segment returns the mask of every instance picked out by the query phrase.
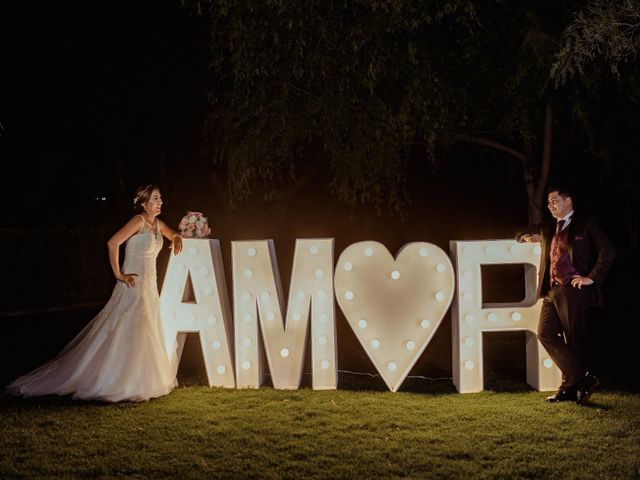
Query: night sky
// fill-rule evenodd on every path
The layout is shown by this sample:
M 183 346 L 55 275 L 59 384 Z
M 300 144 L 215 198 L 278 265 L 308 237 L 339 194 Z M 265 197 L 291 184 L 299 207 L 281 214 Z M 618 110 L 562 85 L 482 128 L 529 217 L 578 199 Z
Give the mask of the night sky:
M 167 162 L 192 162 L 197 156 L 200 122 L 204 107 L 204 84 L 206 77 L 206 31 L 173 1 L 127 3 L 107 2 L 78 5 L 48 3 L 35 9 L 30 6 L 3 18 L 3 22 L 12 21 L 14 29 L 3 30 L 6 58 L 3 78 L 1 122 L 3 127 L 1 143 L 3 162 L 13 174 L 4 178 L 4 207 L 11 206 L 3 216 L 3 225 L 23 224 L 15 206 L 38 209 L 39 223 L 100 223 L 106 220 L 91 218 L 117 207 L 119 198 L 118 169 L 123 169 L 126 184 L 122 188 L 129 196 L 138 184 L 156 181 L 159 156 L 165 155 Z M 107 199 L 105 204 L 96 205 L 95 197 Z

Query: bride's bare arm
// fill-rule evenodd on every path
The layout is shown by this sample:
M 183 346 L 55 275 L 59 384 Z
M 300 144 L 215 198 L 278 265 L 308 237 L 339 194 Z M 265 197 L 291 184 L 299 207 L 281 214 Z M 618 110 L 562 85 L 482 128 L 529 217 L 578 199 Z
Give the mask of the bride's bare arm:
M 111 237 L 107 243 L 109 254 L 109 258 L 112 270 L 117 280 L 125 282 L 128 286 L 132 287 L 135 286 L 135 273 L 124 273 L 120 271 L 119 258 L 119 249 L 120 245 L 142 228 L 144 220 L 141 216 L 136 215 Z
M 172 242 L 170 246 L 173 250 L 174 254 L 177 255 L 182 249 L 182 236 L 168 226 L 162 221 L 158 219 L 161 234 Z

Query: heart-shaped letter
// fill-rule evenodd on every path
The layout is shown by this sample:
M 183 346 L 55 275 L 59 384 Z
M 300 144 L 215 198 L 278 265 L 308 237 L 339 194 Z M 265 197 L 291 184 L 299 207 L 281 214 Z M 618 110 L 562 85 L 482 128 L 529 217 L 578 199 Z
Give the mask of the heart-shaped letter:
M 352 329 L 390 390 L 396 392 L 430 341 L 451 303 L 455 286 L 453 268 L 450 260 L 443 250 L 433 244 L 422 242 L 409 243 L 402 247 L 395 260 L 383 244 L 372 241 L 354 243 L 343 251 L 336 266 L 335 275 L 335 292 L 339 305 Z

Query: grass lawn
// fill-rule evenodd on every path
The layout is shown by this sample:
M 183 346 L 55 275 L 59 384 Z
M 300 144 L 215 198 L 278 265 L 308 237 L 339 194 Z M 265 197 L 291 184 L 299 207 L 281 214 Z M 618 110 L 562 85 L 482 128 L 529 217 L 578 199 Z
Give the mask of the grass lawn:
M 422 381 L 408 384 L 399 394 L 383 391 L 376 385 L 351 384 L 336 391 L 313 391 L 306 388 L 296 391 L 210 389 L 202 386 L 180 387 L 166 397 L 139 404 L 102 404 L 47 397 L 28 400 L 0 396 L 0 478 L 169 478 L 359 478 L 390 477 L 436 478 L 557 478 L 604 479 L 640 477 L 640 394 L 620 391 L 597 391 L 589 406 L 581 407 L 574 404 L 546 404 L 545 394 L 532 391 L 520 384 L 502 384 L 482 393 L 462 395 L 455 393 L 449 381 Z

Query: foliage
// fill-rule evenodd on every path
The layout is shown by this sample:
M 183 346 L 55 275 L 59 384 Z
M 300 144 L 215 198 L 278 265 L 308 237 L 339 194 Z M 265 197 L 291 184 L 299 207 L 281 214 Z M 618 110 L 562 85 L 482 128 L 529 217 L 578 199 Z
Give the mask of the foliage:
M 414 148 L 421 148 L 433 157 L 437 138 L 452 131 L 464 97 L 457 89 L 451 58 L 442 54 L 450 31 L 468 31 L 474 23 L 475 11 L 470 2 L 461 0 L 440 2 L 402 0 L 329 2 L 321 0 L 311 2 L 263 1 L 209 1 L 185 2 L 211 21 L 211 112 L 204 133 L 213 162 L 227 169 L 232 203 L 247 197 L 259 183 L 268 197 L 274 194 L 276 186 L 293 180 L 312 165 L 327 171 L 332 192 L 352 205 L 361 202 L 399 212 L 407 202 L 404 187 L 407 158 Z
M 626 188 L 638 189 L 634 152 L 637 148 L 637 140 L 630 133 L 636 131 L 638 103 L 640 99 L 639 68 L 637 57 L 640 47 L 640 2 L 636 0 L 592 0 L 577 12 L 561 36 L 561 43 L 550 72 L 556 88 L 569 99 L 571 118 L 577 134 L 586 137 L 589 153 L 599 161 L 603 173 L 607 175 L 615 173 L 618 178 L 618 184 Z
M 147 478 L 474 478 L 635 478 L 640 471 L 638 448 L 640 442 L 639 395 L 620 392 L 596 393 L 589 408 L 573 404 L 551 405 L 543 401 L 544 394 L 528 391 L 513 393 L 486 392 L 466 395 L 453 394 L 451 386 L 437 383 L 398 393 L 370 391 L 330 391 L 227 390 L 202 387 L 179 388 L 168 396 L 145 403 L 105 405 L 54 398 L 18 399 L 0 398 L 0 477 L 5 478 L 120 478 L 124 477 Z
M 636 0 L 592 0 L 584 9 L 579 11 L 563 34 L 563 45 L 551 70 L 551 75 L 557 84 L 563 84 L 576 75 L 584 76 L 586 70 L 598 56 L 603 56 L 613 74 L 620 78 L 619 64 L 635 59 L 640 48 L 640 2 Z
M 585 129 L 604 107 L 582 108 L 594 98 L 589 90 L 557 90 L 554 81 L 583 66 L 580 53 L 598 47 L 590 44 L 578 49 L 578 38 L 596 37 L 577 21 L 589 19 L 597 5 L 614 5 L 603 0 L 594 0 L 586 13 L 575 14 L 584 3 L 577 0 L 540 0 L 524 4 L 499 0 L 447 0 L 442 2 L 402 0 L 365 0 L 292 2 L 284 0 L 183 0 L 183 5 L 206 19 L 210 26 L 210 69 L 209 98 L 211 109 L 203 134 L 206 155 L 225 175 L 229 204 L 234 205 L 260 189 L 267 200 L 276 197 L 279 187 L 322 173 L 334 194 L 351 205 L 361 203 L 403 214 L 408 201 L 405 185 L 409 161 L 429 161 L 435 169 L 450 147 L 461 140 L 487 146 L 516 158 L 523 173 L 532 212 L 539 218 L 543 208 L 542 194 L 549 174 L 552 125 L 557 118 Z M 615 64 L 630 55 L 621 46 L 606 51 Z M 638 0 L 624 0 L 627 7 Z M 613 20 L 607 16 L 599 25 Z

